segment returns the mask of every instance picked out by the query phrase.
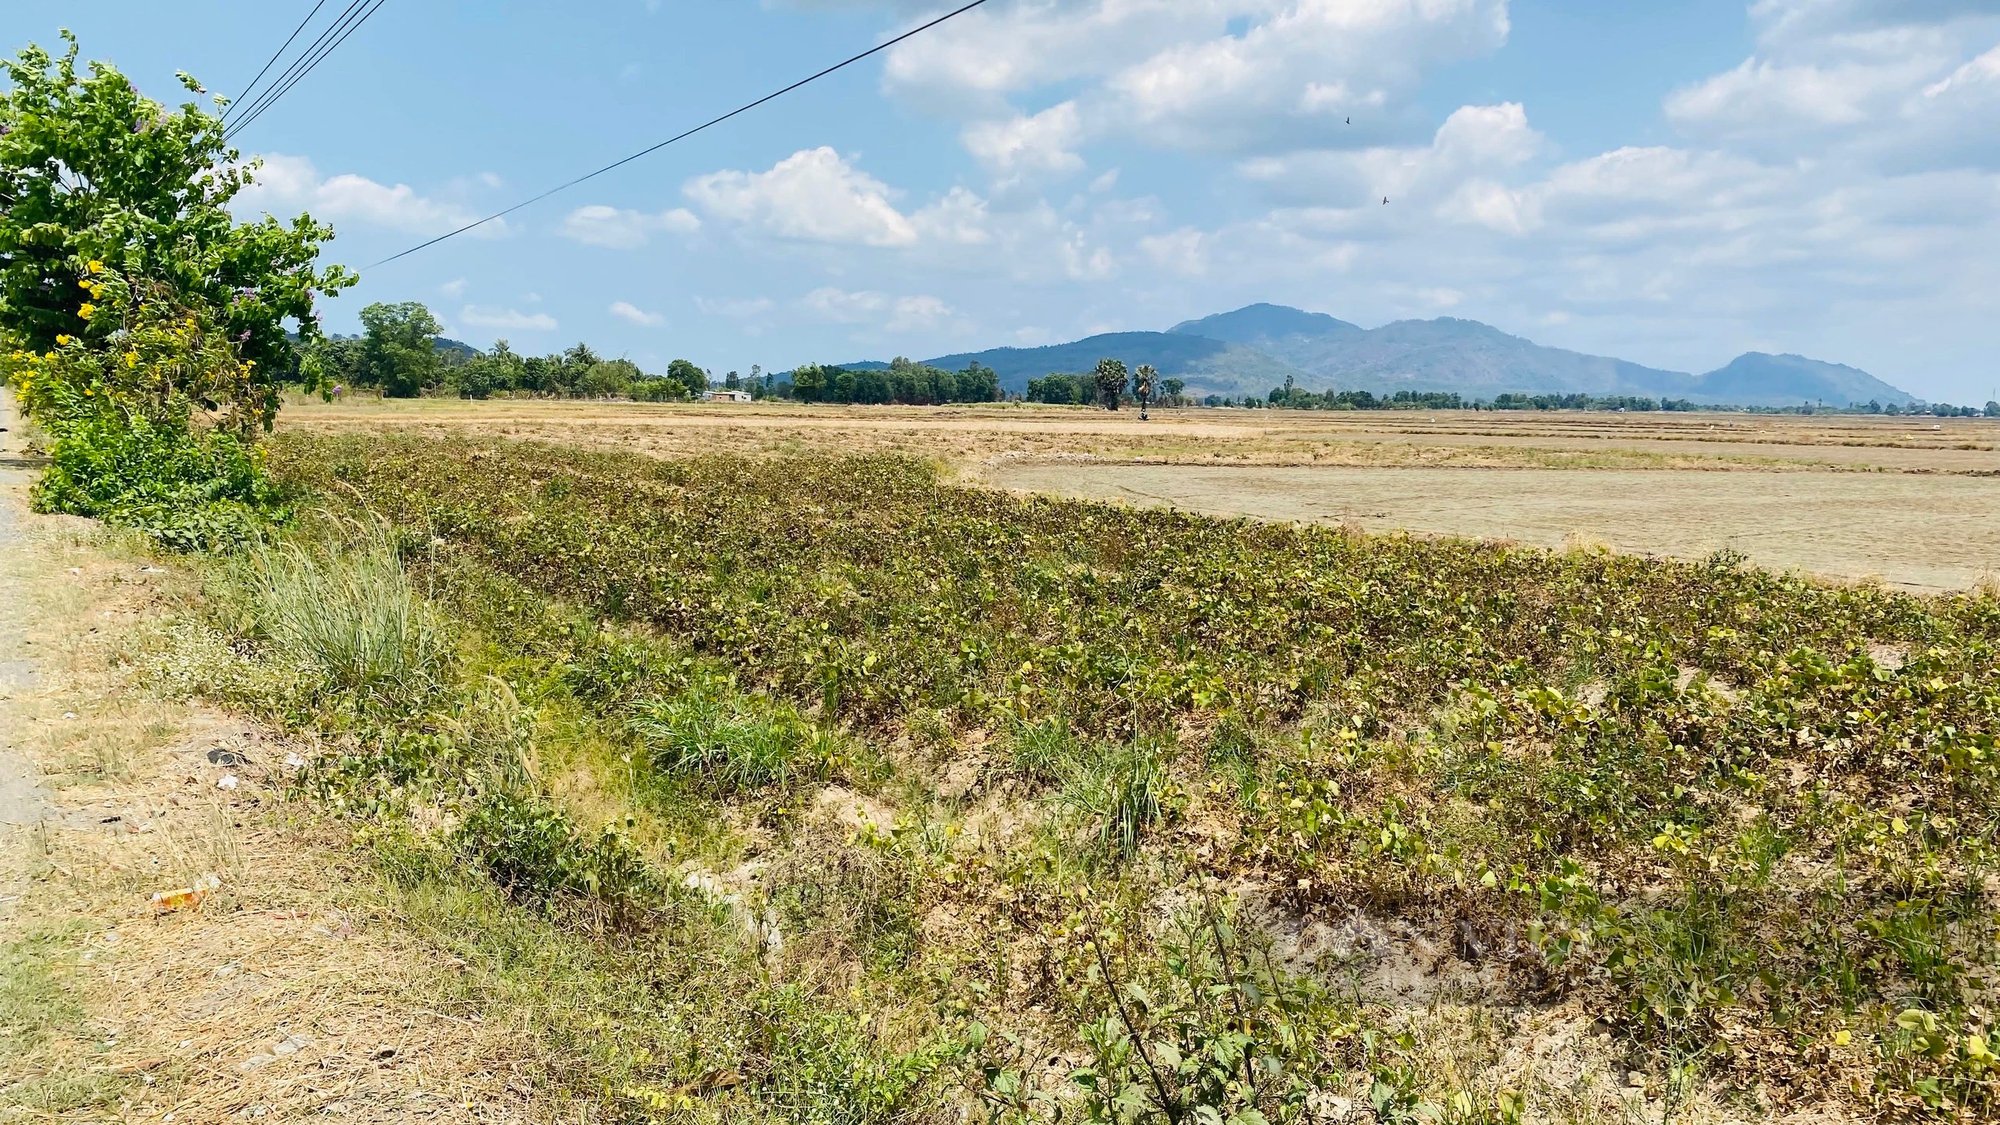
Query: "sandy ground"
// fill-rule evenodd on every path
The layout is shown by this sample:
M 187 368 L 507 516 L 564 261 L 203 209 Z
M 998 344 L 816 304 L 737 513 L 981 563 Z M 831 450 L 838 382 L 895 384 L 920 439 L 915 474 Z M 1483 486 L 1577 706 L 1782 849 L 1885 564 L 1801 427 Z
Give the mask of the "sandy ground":
M 29 592 L 24 578 L 10 570 L 0 570 L 0 832 L 39 824 L 47 804 L 31 762 L 11 744 L 15 736 L 5 721 L 6 701 L 32 688 L 35 681 L 35 664 L 26 654 L 26 627 Z M 30 476 L 30 463 L 20 452 L 20 429 L 10 393 L 0 388 L 0 426 L 8 431 L 0 434 L 0 551 L 17 550 L 21 541 L 18 510 Z M 18 894 L 18 887 L 10 886 L 0 893 Z
M 1578 535 L 1633 552 L 1700 558 L 1727 546 L 1762 566 L 1848 578 L 1875 578 L 1918 589 L 1964 589 L 2000 570 L 2000 479 L 1943 475 L 1832 473 L 1725 473 L 1523 469 L 1246 468 L 1021 462 L 996 468 L 987 477 L 996 486 L 1131 503 L 1168 505 L 1211 514 L 1352 524 L 1370 531 L 1404 530 L 1509 539 L 1555 547 Z

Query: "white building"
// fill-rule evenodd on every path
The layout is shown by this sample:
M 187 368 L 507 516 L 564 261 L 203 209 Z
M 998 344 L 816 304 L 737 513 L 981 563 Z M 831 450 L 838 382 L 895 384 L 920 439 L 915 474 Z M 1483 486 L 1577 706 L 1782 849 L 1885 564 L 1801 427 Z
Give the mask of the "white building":
M 731 389 L 716 389 L 704 392 L 700 397 L 702 401 L 728 402 L 753 402 L 752 396 L 748 391 Z

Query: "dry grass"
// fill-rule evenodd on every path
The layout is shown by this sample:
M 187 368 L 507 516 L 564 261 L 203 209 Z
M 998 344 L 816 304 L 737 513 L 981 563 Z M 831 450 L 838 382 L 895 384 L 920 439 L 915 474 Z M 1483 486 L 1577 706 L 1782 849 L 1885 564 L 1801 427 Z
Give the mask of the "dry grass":
M 277 799 L 287 747 L 250 724 L 151 697 L 128 661 L 134 636 L 185 594 L 184 579 L 136 554 L 107 551 L 72 525 L 46 519 L 28 543 L 0 549 L 15 586 L 36 592 L 5 610 L 27 632 L 42 680 L 0 702 L 7 742 L 32 758 L 44 777 L 50 820 L 6 836 L 7 902 L 0 909 L 9 999 L 0 1046 L 0 1120 L 99 1115 L 194 1122 L 336 1114 L 353 1121 L 528 1120 L 532 1093 L 519 1071 L 513 1033 L 425 1006 L 451 965 L 380 914 L 375 876 L 343 836 Z M 152 894 L 200 884 L 208 875 L 220 883 L 195 909 L 157 912 Z
M 1187 464 L 1782 470 L 1881 470 L 1933 473 L 2000 473 L 2000 424 L 1992 420 L 1718 414 L 1501 413 L 1441 411 L 1343 412 L 1212 409 L 1161 410 L 1143 424 L 1133 412 L 1021 404 L 932 408 L 540 401 L 387 400 L 358 398 L 331 405 L 306 400 L 288 407 L 281 422 L 286 428 L 323 431 L 393 430 L 429 433 L 476 433 L 638 451 L 665 457 L 702 453 L 898 452 L 931 457 L 974 476 L 991 464 L 1022 458 L 1066 457 Z

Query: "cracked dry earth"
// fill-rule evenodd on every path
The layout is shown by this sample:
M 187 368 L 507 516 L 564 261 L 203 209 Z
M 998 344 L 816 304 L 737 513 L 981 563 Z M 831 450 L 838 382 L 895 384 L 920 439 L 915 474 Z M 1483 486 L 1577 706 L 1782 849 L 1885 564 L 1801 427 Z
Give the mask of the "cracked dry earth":
M 437 1011 L 425 1004 L 455 964 L 386 917 L 378 882 L 342 833 L 280 798 L 288 747 L 254 725 L 149 691 L 146 646 L 192 583 L 179 569 L 80 521 L 28 514 L 25 494 L 34 469 L 9 400 L 0 398 L 0 606 L 0 1121 L 524 1121 L 548 1116 L 516 1063 L 518 1036 L 469 1010 Z

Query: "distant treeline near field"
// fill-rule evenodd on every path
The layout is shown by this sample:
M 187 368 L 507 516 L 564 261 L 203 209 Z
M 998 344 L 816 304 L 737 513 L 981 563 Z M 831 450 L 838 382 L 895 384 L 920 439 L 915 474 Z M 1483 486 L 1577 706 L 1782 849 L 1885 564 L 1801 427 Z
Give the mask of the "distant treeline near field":
M 374 304 L 362 310 L 363 336 L 320 340 L 305 356 L 332 382 L 350 388 L 374 389 L 391 398 L 446 394 L 475 399 L 506 395 L 684 401 L 721 389 L 740 391 L 755 399 L 777 398 L 812 403 L 929 405 L 1007 401 L 996 371 L 975 359 L 960 371 L 899 357 L 889 364 L 803 365 L 785 373 L 768 373 L 753 365 L 746 377 L 733 370 L 719 377 L 685 359 L 672 360 L 664 373 L 647 373 L 628 359 L 602 357 L 584 343 L 547 356 L 519 356 L 503 339 L 485 352 L 440 336 L 441 325 L 422 303 Z M 1720 411 L 2000 417 L 2000 401 L 1983 407 L 1869 401 L 1836 408 L 1803 403 L 1794 407 L 1703 405 L 1684 399 L 1620 395 L 1500 393 L 1489 400 L 1463 397 L 1459 392 L 1401 391 L 1380 396 L 1365 390 L 1307 390 L 1289 381 L 1264 395 L 1189 397 L 1182 378 L 1161 379 L 1151 400 L 1159 405 L 1329 410 L 1462 409 L 1481 410 Z M 1136 381 L 1108 387 L 1097 373 L 1054 373 L 1028 380 L 1023 400 L 1050 404 L 1135 403 Z
M 1706 411 L 1802 414 L 1824 413 L 1897 415 L 1902 414 L 1948 417 L 2000 416 L 2000 401 L 1989 401 L 1984 408 L 1937 403 L 1906 406 L 1872 401 L 1838 408 L 1804 403 L 1796 407 L 1749 406 L 1705 404 L 1682 399 L 1619 395 L 1502 393 L 1489 400 L 1464 398 L 1457 393 L 1400 391 L 1379 397 L 1366 390 L 1312 392 L 1289 385 L 1272 389 L 1264 399 L 1247 396 L 1238 402 L 1216 394 L 1205 397 L 1204 405 L 1330 410 L 1462 409 L 1501 411 L 1594 411 L 1683 412 Z

